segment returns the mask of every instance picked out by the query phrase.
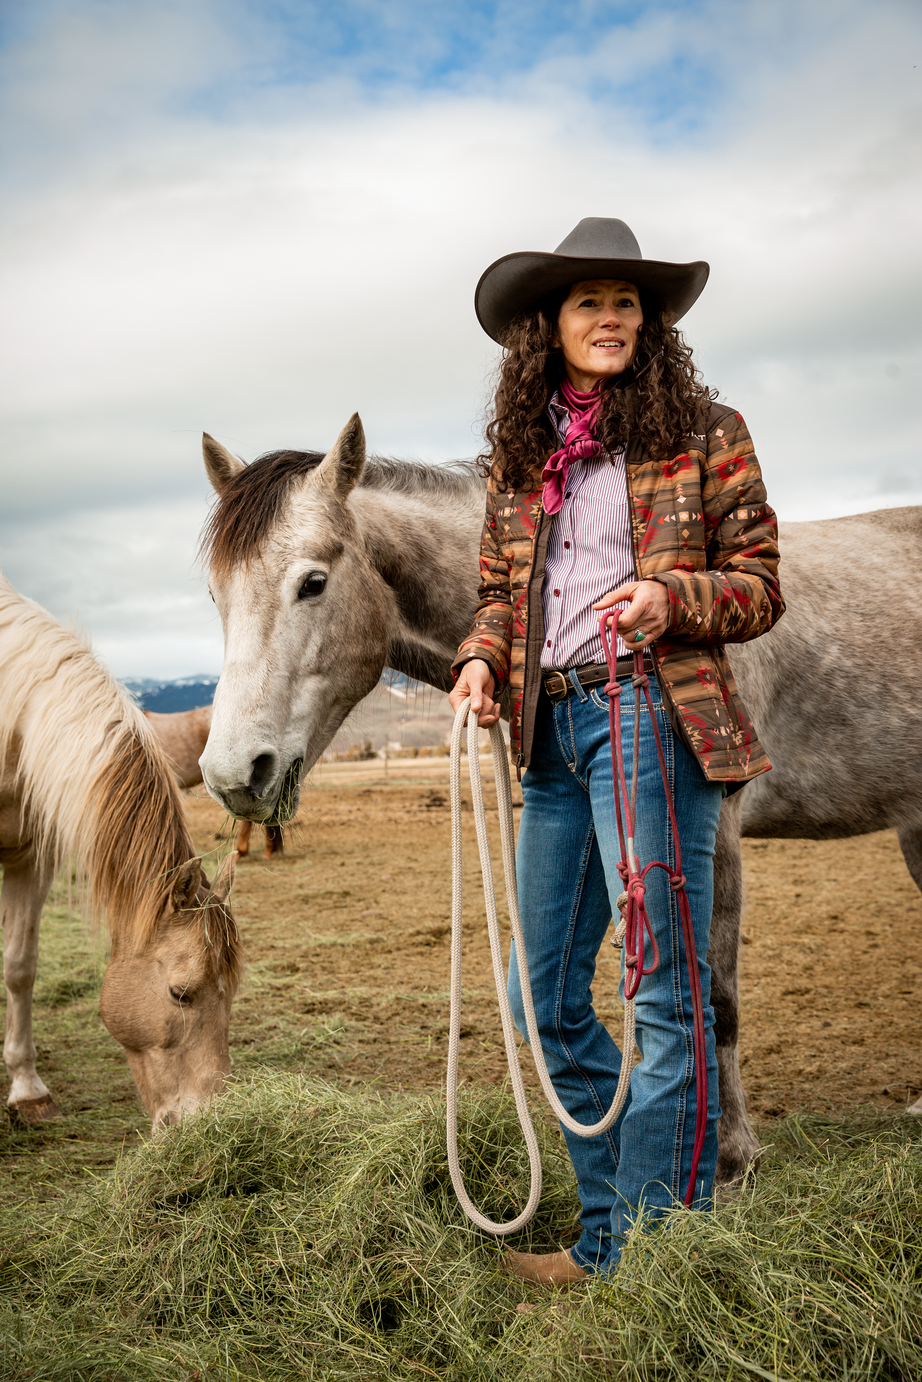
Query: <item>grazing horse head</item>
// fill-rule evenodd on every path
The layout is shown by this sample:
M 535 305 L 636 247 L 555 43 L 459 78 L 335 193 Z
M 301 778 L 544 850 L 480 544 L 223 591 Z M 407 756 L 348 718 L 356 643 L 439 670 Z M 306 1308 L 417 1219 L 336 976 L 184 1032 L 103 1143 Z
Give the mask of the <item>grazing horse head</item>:
M 123 1046 L 138 1089 L 155 1128 L 172 1124 L 219 1092 L 229 1071 L 229 1018 L 240 969 L 235 926 L 226 904 L 233 878 L 236 855 L 229 855 L 210 885 L 197 858 L 188 861 L 178 869 L 154 926 L 145 932 L 130 924 L 137 912 L 110 925 L 114 949 L 101 986 L 100 1013 L 111 1035 Z
M 94 657 L 89 646 L 0 579 L 0 861 L 3 865 L 2 911 L 6 939 L 4 972 L 8 993 L 5 1059 L 10 1078 L 9 1107 L 22 1122 L 37 1122 L 59 1113 L 37 1071 L 31 1012 L 41 911 L 55 872 L 64 864 L 88 884 L 95 914 L 105 916 L 111 947 L 101 995 L 101 1013 L 112 1035 L 123 1045 L 141 1095 L 155 1126 L 175 1121 L 219 1090 L 229 1069 L 229 1016 L 243 961 L 239 937 L 227 902 L 236 856 L 231 855 L 209 886 L 195 850 L 177 783 L 147 719 Z
M 386 664 L 444 683 L 462 621 L 469 620 L 474 601 L 458 591 L 458 571 L 476 563 L 475 545 L 483 502 L 482 483 L 468 472 L 442 470 L 431 482 L 426 476 L 437 469 L 366 462 L 364 434 L 358 415 L 353 415 L 329 453 L 277 451 L 246 466 L 206 434 L 203 443 L 205 465 L 218 499 L 203 541 L 212 594 L 225 627 L 225 663 L 214 700 L 212 729 L 201 763 L 206 789 L 233 815 L 256 821 L 284 823 L 297 809 L 300 771 L 319 757 L 352 707 L 374 688 Z M 419 494 L 396 493 L 408 475 L 418 477 Z M 459 497 L 466 496 L 472 519 L 459 525 Z M 458 617 L 444 615 L 453 591 Z

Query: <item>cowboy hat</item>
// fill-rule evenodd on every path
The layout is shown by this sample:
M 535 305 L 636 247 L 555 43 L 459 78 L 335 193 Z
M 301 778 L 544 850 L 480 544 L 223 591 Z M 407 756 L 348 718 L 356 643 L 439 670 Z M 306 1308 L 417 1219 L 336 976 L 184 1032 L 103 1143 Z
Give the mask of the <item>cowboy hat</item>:
M 702 261 L 681 264 L 643 259 L 637 240 L 628 226 L 620 219 L 592 217 L 582 219 L 553 253 L 520 251 L 499 258 L 484 271 L 475 290 L 475 310 L 481 326 L 495 340 L 499 340 L 504 329 L 516 315 L 530 308 L 554 290 L 582 280 L 622 278 L 655 295 L 676 321 L 685 314 L 698 298 L 709 276 L 709 265 Z

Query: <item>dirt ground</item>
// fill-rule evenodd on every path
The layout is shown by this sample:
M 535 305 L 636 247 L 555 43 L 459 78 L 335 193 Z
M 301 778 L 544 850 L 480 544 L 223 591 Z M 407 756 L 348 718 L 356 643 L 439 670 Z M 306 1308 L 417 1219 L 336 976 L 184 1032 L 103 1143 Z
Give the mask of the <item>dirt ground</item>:
M 443 1081 L 447 1048 L 450 892 L 447 761 L 409 760 L 382 762 L 324 765 L 315 770 L 283 857 L 266 863 L 257 857 L 240 865 L 233 902 L 249 954 L 249 968 L 232 1017 L 232 1046 L 237 1068 L 281 1060 L 326 1075 L 336 1083 L 373 1082 L 383 1089 L 422 1089 Z M 864 1104 L 897 1111 L 922 1090 L 922 899 L 906 870 L 894 834 L 889 832 L 844 842 L 746 841 L 741 1036 L 743 1074 L 752 1114 L 761 1122 L 798 1110 L 845 1114 Z M 466 911 L 462 1074 L 474 1082 L 501 1081 L 505 1070 L 486 934 L 471 811 L 466 818 Z M 595 992 L 597 1011 L 615 1030 L 620 1023 L 616 952 L 604 945 Z M 213 851 L 225 824 L 218 806 L 202 795 L 189 796 L 189 811 L 199 847 Z
M 263 862 L 259 831 L 253 837 L 254 858 L 240 865 L 233 903 L 248 954 L 248 968 L 231 1017 L 231 1054 L 235 1073 L 300 1071 L 342 1087 L 419 1090 L 443 1086 L 447 1053 L 450 881 L 447 759 L 425 758 L 322 764 L 314 772 L 283 858 Z M 751 1112 L 764 1143 L 770 1143 L 775 1119 L 799 1111 L 843 1116 L 867 1106 L 897 1113 L 922 1089 L 922 898 L 908 875 L 893 834 L 837 842 L 744 841 L 747 895 L 742 988 L 742 1066 Z M 59 1197 L 68 1186 L 104 1171 L 150 1129 L 123 1055 L 99 1017 L 99 988 L 105 964 L 105 939 L 71 907 L 66 881 L 59 878 L 44 912 L 34 1010 L 39 1070 L 63 1112 L 60 1120 L 25 1129 L 0 1118 L 0 1209 Z M 500 1082 L 506 1075 L 486 934 L 471 811 L 466 814 L 466 905 L 462 1077 L 473 1082 Z M 220 850 L 226 822 L 217 806 L 200 792 L 186 798 L 196 841 L 204 855 Z M 603 944 L 595 990 L 596 1007 L 615 1033 L 620 1026 L 616 953 Z M 544 1106 L 526 1049 L 523 1062 L 536 1116 Z

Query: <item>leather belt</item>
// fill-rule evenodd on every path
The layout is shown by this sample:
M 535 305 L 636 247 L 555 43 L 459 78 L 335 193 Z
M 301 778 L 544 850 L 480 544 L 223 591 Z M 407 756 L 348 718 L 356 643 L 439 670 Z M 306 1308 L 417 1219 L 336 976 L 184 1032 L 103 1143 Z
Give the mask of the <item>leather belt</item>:
M 548 696 L 555 701 L 561 701 L 574 692 L 574 688 L 571 679 L 571 672 L 575 672 L 579 684 L 587 689 L 609 682 L 609 669 L 605 663 L 587 665 L 580 668 L 547 672 L 543 676 L 543 686 Z M 617 658 L 616 673 L 618 678 L 633 676 L 634 664 L 633 656 Z

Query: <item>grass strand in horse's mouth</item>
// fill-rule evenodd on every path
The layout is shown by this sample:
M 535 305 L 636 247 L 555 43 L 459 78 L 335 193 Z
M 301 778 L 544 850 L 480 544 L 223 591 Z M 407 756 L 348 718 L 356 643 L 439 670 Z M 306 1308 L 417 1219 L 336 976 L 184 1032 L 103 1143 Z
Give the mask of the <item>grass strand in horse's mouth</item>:
M 273 812 L 262 824 L 284 826 L 294 817 L 298 807 L 300 782 L 303 769 L 303 758 L 298 758 L 291 763 L 285 774 Z

